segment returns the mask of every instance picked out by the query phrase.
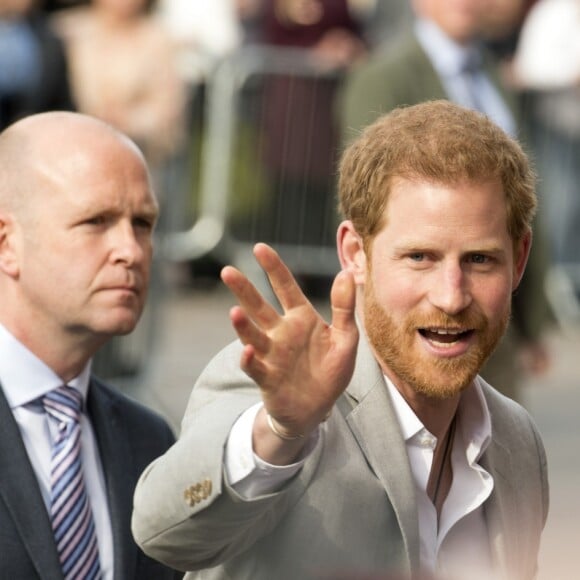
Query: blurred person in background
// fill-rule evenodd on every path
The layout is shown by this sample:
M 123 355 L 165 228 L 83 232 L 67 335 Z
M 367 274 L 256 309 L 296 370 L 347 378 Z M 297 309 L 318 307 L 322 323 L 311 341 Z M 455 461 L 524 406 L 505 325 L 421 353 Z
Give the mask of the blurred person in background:
M 264 212 L 258 219 L 257 238 L 276 243 L 314 246 L 333 245 L 335 226 L 334 196 L 335 188 L 335 171 L 339 136 L 332 106 L 336 92 L 345 70 L 366 54 L 366 50 L 360 16 L 363 5 L 356 0 L 264 0 L 262 8 L 260 42 L 275 49 L 302 51 L 303 58 L 319 71 L 319 75 L 307 76 L 288 74 L 284 69 L 267 77 L 264 84 L 262 117 L 263 137 L 261 155 L 269 180 L 269 196 L 265 203 Z
M 400 31 L 402 27 L 408 26 L 413 17 L 413 13 L 410 0 L 369 0 L 372 4 L 372 10 L 370 10 L 365 20 L 365 38 L 367 39 L 369 46 L 376 48 L 388 42 Z
M 348 140 L 382 113 L 402 105 L 443 98 L 484 113 L 510 134 L 515 135 L 519 127 L 519 111 L 517 97 L 502 81 L 496 62 L 480 40 L 481 24 L 489 5 L 488 0 L 414 0 L 413 5 L 416 15 L 413 25 L 402 30 L 397 38 L 380 50 L 349 75 L 339 101 L 344 141 Z M 522 401 L 521 386 L 523 372 L 544 373 L 548 366 L 550 358 L 542 338 L 551 320 L 548 302 L 544 290 L 544 281 L 548 266 L 547 247 L 540 228 L 536 227 L 534 245 L 524 279 L 514 297 L 512 322 L 508 332 L 482 371 L 483 376 L 509 397 Z
M 396 40 L 383 50 L 377 51 L 368 62 L 359 67 L 349 76 L 344 93 L 342 112 L 343 129 L 347 139 L 380 115 L 402 104 L 411 104 L 425 100 L 445 98 L 462 105 L 484 112 L 507 132 L 513 135 L 517 134 L 516 105 L 514 95 L 509 93 L 499 79 L 495 63 L 479 41 L 480 22 L 488 0 L 413 0 L 416 17 L 411 26 L 402 30 Z
M 142 148 L 157 182 L 165 163 L 183 144 L 184 117 L 186 113 L 186 92 L 182 81 L 176 70 L 173 45 L 167 31 L 153 14 L 154 0 L 92 0 L 89 5 L 72 8 L 55 13 L 55 21 L 66 44 L 70 65 L 72 90 L 79 111 L 104 120 L 128 135 Z
M 243 41 L 243 32 L 237 10 L 237 0 L 214 0 L 207 2 L 184 0 L 159 0 L 157 12 L 176 44 L 179 69 L 180 73 L 191 83 L 203 82 L 219 62 L 238 48 Z
M 67 63 L 62 43 L 52 29 L 41 7 L 41 3 L 34 0 L 0 0 L 0 130 L 22 117 L 32 114 L 56 109 L 63 110 L 74 110 L 69 83 Z
M 551 242 L 553 259 L 556 264 L 572 265 L 580 263 L 579 255 L 580 247 L 580 0 L 540 0 L 532 8 L 524 22 L 513 61 L 513 78 L 518 88 L 532 92 L 530 116 L 534 148 L 540 177 L 539 194 L 546 221 Z
M 481 36 L 487 48 L 501 61 L 509 62 L 514 54 L 523 23 L 527 13 L 536 0 L 487 0 L 487 6 L 482 15 L 480 23 Z
M 57 11 L 66 9 L 82 5 L 86 5 L 90 3 L 91 0 L 45 0 L 44 2 L 45 10 L 50 13 Z
M 182 230 L 189 227 L 198 209 L 200 178 L 203 172 L 203 147 L 206 136 L 207 103 L 207 87 L 217 67 L 241 46 L 244 35 L 238 11 L 238 0 L 214 0 L 208 2 L 185 0 L 159 0 L 156 6 L 156 13 L 174 44 L 174 57 L 177 71 L 187 92 L 187 132 L 186 147 L 179 161 L 179 169 L 182 180 L 182 201 L 176 208 L 169 208 L 173 213 L 169 219 L 172 230 Z M 200 274 L 201 269 L 206 272 L 198 259 L 195 263 L 195 274 Z

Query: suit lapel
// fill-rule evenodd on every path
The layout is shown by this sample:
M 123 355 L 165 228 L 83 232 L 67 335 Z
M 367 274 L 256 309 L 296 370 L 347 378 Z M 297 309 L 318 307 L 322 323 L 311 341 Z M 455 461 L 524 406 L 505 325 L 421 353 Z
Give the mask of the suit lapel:
M 503 437 L 494 429 L 492 442 L 481 459 L 481 464 L 492 476 L 494 480 L 494 489 L 489 499 L 484 505 L 486 519 L 492 555 L 499 568 L 508 572 L 514 570 L 513 562 L 519 552 L 517 544 L 518 540 L 525 531 L 517 528 L 516 523 L 522 521 L 517 512 L 519 508 L 518 491 L 514 485 L 518 478 L 517 474 L 513 470 L 508 446 L 503 444 Z
M 113 536 L 114 556 L 114 579 L 135 578 L 135 567 L 137 555 L 136 545 L 131 540 L 130 522 L 133 490 L 130 480 L 127 475 L 133 472 L 132 460 L 127 433 L 113 395 L 93 379 L 89 387 L 88 408 L 95 433 L 105 476 Z
M 417 571 L 420 564 L 418 518 L 413 481 L 405 445 L 400 431 L 399 424 L 386 387 L 383 376 L 365 337 L 361 331 L 355 372 L 346 393 L 351 402 L 342 397 L 339 406 L 361 449 L 373 470 L 383 485 L 396 513 L 405 543 L 412 571 Z M 493 559 L 508 576 L 518 570 L 518 555 L 521 551 L 518 541 L 524 531 L 517 529 L 517 524 L 523 520 L 518 511 L 526 508 L 521 505 L 516 484 L 518 477 L 514 470 L 510 456 L 511 438 L 510 430 L 494 424 L 492 441 L 481 460 L 481 465 L 494 477 L 494 490 L 484 507 Z M 493 400 L 486 396 L 492 418 L 495 414 Z
M 383 485 L 396 514 L 406 547 L 411 570 L 417 570 L 420 562 L 419 553 L 419 541 L 418 518 L 413 480 L 405 446 L 396 415 L 392 406 L 382 373 L 376 362 L 365 337 L 361 333 L 355 373 L 346 393 L 356 402 L 350 410 L 343 407 L 343 414 L 369 464 Z
M 12 518 L 19 533 L 21 539 L 40 578 L 53 579 L 62 578 L 60 563 L 54 542 L 52 528 L 36 477 L 32 467 L 17 424 L 1 388 L 0 389 L 0 474 L 0 496 Z
M 491 82 L 494 88 L 500 95 L 510 112 L 516 122 L 516 126 L 521 125 L 521 106 L 517 100 L 516 93 L 507 89 L 506 83 L 502 81 L 498 67 L 491 54 L 484 52 L 483 55 L 483 70 Z
M 431 61 L 414 34 L 411 34 L 408 39 L 407 49 L 410 55 L 409 62 L 413 64 L 412 71 L 412 83 L 409 84 L 408 90 L 413 92 L 413 103 L 408 104 L 418 103 L 426 100 L 445 99 L 449 98 L 440 77 L 436 71 Z

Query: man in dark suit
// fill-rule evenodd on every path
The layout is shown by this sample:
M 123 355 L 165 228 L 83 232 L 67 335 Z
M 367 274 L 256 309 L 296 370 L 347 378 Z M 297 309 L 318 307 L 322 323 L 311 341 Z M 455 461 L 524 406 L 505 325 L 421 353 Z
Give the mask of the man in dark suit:
M 55 112 L 29 116 L 6 129 L 0 136 L 0 374 L 0 577 L 13 580 L 101 578 L 111 580 L 158 580 L 174 578 L 177 573 L 145 556 L 133 542 L 130 531 L 132 496 L 138 476 L 149 462 L 169 448 L 175 438 L 164 420 L 91 376 L 91 357 L 110 337 L 131 332 L 139 320 L 146 298 L 152 253 L 152 234 L 159 211 L 146 166 L 139 150 L 129 139 L 100 121 L 75 113 Z M 72 512 L 80 495 L 85 499 L 87 530 L 98 557 L 92 553 L 93 575 L 81 571 L 63 573 L 71 557 L 58 535 L 55 514 L 57 478 L 53 454 L 65 423 L 52 421 L 46 401 L 54 393 L 64 390 L 81 400 L 74 429 L 80 441 L 80 452 L 65 456 L 72 466 L 80 466 L 77 486 L 64 513 L 71 515 L 69 531 L 77 524 Z M 78 558 L 82 562 L 83 549 L 79 543 Z

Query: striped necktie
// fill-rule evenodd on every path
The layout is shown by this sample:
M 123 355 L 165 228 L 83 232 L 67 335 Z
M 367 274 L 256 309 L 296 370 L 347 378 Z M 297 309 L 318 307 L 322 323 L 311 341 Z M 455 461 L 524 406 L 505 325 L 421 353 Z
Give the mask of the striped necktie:
M 53 444 L 51 464 L 51 520 L 56 543 L 65 580 L 92 580 L 101 578 L 97 541 L 94 523 L 83 476 L 80 452 L 81 438 L 80 418 L 82 398 L 78 390 L 67 386 L 63 386 L 46 394 L 42 401 L 50 420 L 57 426 L 57 436 Z

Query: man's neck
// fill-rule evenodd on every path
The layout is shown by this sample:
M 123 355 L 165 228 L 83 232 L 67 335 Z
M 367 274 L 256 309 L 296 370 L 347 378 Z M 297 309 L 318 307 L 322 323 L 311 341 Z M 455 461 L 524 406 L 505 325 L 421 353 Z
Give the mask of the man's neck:
M 427 430 L 440 440 L 446 435 L 456 413 L 459 402 L 460 394 L 450 399 L 441 400 L 418 395 L 410 400 L 405 396 L 408 403 Z
M 76 377 L 81 373 L 101 344 L 96 344 L 94 339 L 88 343 L 80 340 L 74 341 L 68 337 L 56 336 L 52 333 L 38 334 L 37 329 L 30 330 L 31 325 L 19 325 L 10 320 L 0 316 L 0 323 L 13 337 L 50 368 L 66 383 Z

